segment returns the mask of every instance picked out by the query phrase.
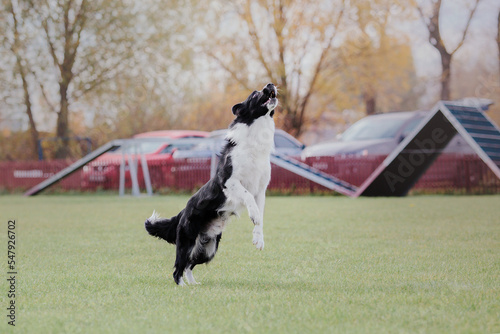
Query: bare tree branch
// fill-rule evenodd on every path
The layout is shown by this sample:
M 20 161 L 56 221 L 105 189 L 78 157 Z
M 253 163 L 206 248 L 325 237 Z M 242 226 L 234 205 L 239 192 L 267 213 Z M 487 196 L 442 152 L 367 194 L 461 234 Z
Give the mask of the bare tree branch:
M 208 56 L 209 56 L 213 59 L 226 71 L 231 75 L 231 77 L 244 87 L 245 89 L 250 90 L 252 90 L 251 89 L 247 82 L 239 77 L 238 74 L 225 64 L 225 62 L 212 52 L 208 50 L 206 52 Z
M 262 48 L 260 44 L 261 39 L 258 34 L 250 7 L 252 2 L 251 0 L 246 0 L 246 7 L 245 14 L 241 15 L 242 19 L 247 23 L 248 27 L 248 31 L 254 46 L 257 52 L 258 57 L 260 62 L 265 69 L 268 76 L 274 81 L 274 77 L 273 72 L 269 66 L 269 62 L 265 58 Z
M 75 94 L 74 99 L 77 100 L 86 94 L 93 90 L 100 85 L 101 85 L 106 82 L 115 78 L 116 74 L 108 75 L 108 74 L 112 72 L 119 67 L 122 63 L 121 61 L 117 61 L 114 65 L 106 68 L 102 70 L 102 72 L 98 74 L 94 80 L 86 82 L 85 86 L 87 87 L 82 90 L 80 90 L 78 94 Z
M 46 90 L 44 85 L 42 82 L 42 80 L 39 80 L 37 75 L 33 70 L 32 72 L 33 77 L 34 75 L 35 80 L 38 84 L 40 88 L 42 95 L 42 96 L 49 107 L 51 111 L 56 112 L 57 110 L 55 106 L 49 99 L 46 93 Z
M 463 32 L 462 37 L 458 44 L 454 50 L 449 53 L 452 55 L 464 44 L 464 43 L 469 27 L 473 16 L 476 11 L 477 8 L 480 1 L 481 0 L 475 0 L 475 1 L 474 5 L 469 14 L 469 15 L 465 28 Z
M 47 19 L 42 19 L 42 25 L 44 29 L 46 36 L 46 40 L 48 44 L 50 53 L 52 57 L 54 65 L 59 69 L 59 73 L 62 77 L 63 70 L 62 66 L 56 53 L 56 50 L 51 38 L 49 30 L 48 25 Z
M 320 74 L 325 60 L 327 55 L 330 51 L 333 41 L 337 34 L 341 20 L 343 16 L 343 8 L 341 9 L 335 21 L 334 27 L 334 31 L 328 40 L 326 45 L 323 49 L 318 62 L 316 65 L 313 76 L 309 85 L 308 91 L 302 100 L 299 109 L 299 120 L 302 124 L 304 117 L 304 115 L 306 108 L 308 102 L 315 89 L 315 85 Z M 342 8 L 344 7 L 345 1 L 346 0 L 342 0 Z
M 422 8 L 416 3 L 415 6 L 417 10 L 422 21 L 427 28 L 429 31 L 430 29 L 430 25 L 427 21 L 428 18 L 424 15 Z

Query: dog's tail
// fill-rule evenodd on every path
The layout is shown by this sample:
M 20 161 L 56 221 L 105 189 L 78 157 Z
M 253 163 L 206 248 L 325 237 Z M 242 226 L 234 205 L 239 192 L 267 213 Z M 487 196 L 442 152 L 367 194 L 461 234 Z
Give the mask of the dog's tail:
M 152 216 L 145 221 L 145 228 L 150 235 L 166 240 L 168 243 L 175 244 L 176 242 L 176 233 L 177 227 L 179 223 L 180 218 L 180 214 L 169 219 L 160 218 L 154 210 Z

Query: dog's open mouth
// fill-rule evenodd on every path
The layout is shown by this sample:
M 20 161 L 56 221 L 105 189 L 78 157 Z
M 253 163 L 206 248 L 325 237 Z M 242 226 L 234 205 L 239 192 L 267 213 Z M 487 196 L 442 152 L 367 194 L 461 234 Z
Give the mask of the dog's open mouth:
M 272 105 L 276 104 L 276 93 L 274 85 L 273 88 L 269 93 L 269 97 L 263 104 L 263 105 L 274 104 Z
M 266 100 L 263 104 L 263 105 L 267 105 L 272 102 L 272 99 L 274 98 L 270 98 Z

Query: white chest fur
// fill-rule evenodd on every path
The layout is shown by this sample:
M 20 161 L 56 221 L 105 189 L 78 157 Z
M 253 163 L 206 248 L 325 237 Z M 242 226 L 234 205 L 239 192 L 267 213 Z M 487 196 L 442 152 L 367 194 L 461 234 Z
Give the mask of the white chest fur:
M 271 170 L 270 161 L 270 155 L 274 150 L 274 134 L 275 128 L 273 119 L 268 115 L 256 119 L 249 127 L 245 124 L 237 124 L 232 127 L 227 135 L 227 139 L 233 141 L 236 145 L 230 153 L 233 169 L 232 178 L 239 180 L 244 187 L 254 196 L 261 192 L 265 191 L 270 180 L 270 174 Z

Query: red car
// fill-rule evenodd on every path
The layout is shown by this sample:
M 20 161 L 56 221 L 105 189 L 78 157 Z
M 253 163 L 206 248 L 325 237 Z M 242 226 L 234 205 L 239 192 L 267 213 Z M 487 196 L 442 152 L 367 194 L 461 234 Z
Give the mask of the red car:
M 163 177 L 168 177 L 167 164 L 173 161 L 173 153 L 178 150 L 188 150 L 198 143 L 199 140 L 208 136 L 209 132 L 184 130 L 165 130 L 148 132 L 135 135 L 132 139 L 142 139 L 133 146 L 128 149 L 125 155 L 123 153 L 123 147 L 116 148 L 104 154 L 87 165 L 83 167 L 82 184 L 82 188 L 87 189 L 93 189 L 97 188 L 108 189 L 117 189 L 119 185 L 120 166 L 123 158 L 125 157 L 125 187 L 131 187 L 131 180 L 128 156 L 136 163 L 138 180 L 141 186 L 144 184 L 143 173 L 140 160 L 140 153 L 144 154 L 151 176 L 151 180 L 155 180 L 154 187 L 163 187 L 168 186 L 168 182 Z

